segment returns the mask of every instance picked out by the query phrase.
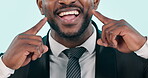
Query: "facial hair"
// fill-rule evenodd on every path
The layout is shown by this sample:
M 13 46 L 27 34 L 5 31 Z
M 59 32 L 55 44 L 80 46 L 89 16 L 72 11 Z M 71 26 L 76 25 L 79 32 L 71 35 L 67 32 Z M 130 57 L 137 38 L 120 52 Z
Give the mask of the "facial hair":
M 78 38 L 82 35 L 89 25 L 92 17 L 92 14 L 90 17 L 87 11 L 86 14 L 84 14 L 83 18 L 82 22 L 83 21 L 81 25 L 81 27 L 77 32 L 71 33 L 66 33 L 61 31 L 59 27 L 56 23 L 55 20 L 50 20 L 52 19 L 48 20 L 48 24 L 49 23 L 51 28 L 59 34 L 59 36 L 67 39 L 73 39 Z M 82 10 L 82 13 L 85 13 L 83 12 Z

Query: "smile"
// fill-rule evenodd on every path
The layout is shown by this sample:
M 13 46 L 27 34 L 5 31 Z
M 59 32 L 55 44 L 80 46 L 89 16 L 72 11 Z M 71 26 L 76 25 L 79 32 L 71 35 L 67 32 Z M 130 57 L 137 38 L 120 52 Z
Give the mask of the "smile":
M 70 23 L 68 24 L 73 23 L 77 21 L 78 21 L 78 20 L 80 16 L 80 10 L 78 9 L 72 9 L 66 8 L 68 9 L 62 9 L 57 12 L 57 15 L 63 23 L 65 22 L 66 23 Z
M 78 16 L 79 14 L 80 13 L 76 10 L 74 11 L 72 11 L 62 12 L 58 14 L 60 17 L 71 15 L 73 15 Z

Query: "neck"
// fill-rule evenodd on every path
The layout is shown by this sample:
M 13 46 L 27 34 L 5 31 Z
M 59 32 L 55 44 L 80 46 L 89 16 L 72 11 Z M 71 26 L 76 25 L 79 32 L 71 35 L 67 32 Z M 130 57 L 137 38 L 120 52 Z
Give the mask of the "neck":
M 73 48 L 80 45 L 86 41 L 92 34 L 94 30 L 93 29 L 92 25 L 90 23 L 89 25 L 85 31 L 81 34 L 81 36 L 73 38 L 64 38 L 59 35 L 58 36 L 58 32 L 57 34 L 54 30 L 51 29 L 51 35 L 53 38 L 54 39 L 58 42 L 66 47 L 71 48 Z

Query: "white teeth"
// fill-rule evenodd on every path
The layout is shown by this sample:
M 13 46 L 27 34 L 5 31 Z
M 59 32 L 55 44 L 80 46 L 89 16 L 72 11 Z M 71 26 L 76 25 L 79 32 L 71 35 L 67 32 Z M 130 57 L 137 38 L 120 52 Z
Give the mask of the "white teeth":
M 73 14 L 78 15 L 80 13 L 77 11 L 68 11 L 66 12 L 62 12 L 58 15 L 61 16 L 63 16 Z

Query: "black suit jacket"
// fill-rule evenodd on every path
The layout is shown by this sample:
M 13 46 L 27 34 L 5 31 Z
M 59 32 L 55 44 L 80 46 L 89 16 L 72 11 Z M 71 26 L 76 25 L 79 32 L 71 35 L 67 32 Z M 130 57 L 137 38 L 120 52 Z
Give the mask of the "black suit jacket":
M 96 44 L 96 49 L 95 47 L 96 53 L 96 69 L 94 73 L 95 73 L 95 78 L 148 78 L 148 60 L 144 59 L 140 57 L 139 57 L 134 53 L 125 54 L 120 52 L 113 48 L 105 47 L 97 45 Z M 43 38 L 44 45 L 45 44 L 49 47 L 49 51 L 47 53 L 43 54 L 43 56 L 35 61 L 32 61 L 27 65 L 15 71 L 15 73 L 8 78 L 50 78 L 50 71 L 49 64 L 51 60 L 50 59 L 49 55 L 52 54 L 48 40 L 48 35 Z M 96 24 L 93 22 L 92 22 L 96 28 L 98 32 L 97 33 L 97 39 L 101 37 L 100 36 L 101 33 L 97 28 Z

